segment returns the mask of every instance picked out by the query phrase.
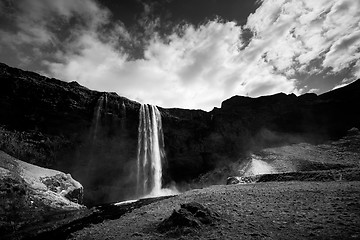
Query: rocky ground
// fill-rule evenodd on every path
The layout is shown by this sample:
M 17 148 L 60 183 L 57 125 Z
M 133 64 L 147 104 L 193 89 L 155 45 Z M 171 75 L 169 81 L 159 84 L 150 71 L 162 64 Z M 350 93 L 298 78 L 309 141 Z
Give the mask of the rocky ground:
M 116 220 L 110 220 L 84 229 L 72 234 L 71 239 L 290 239 L 360 239 L 360 182 L 356 181 L 308 182 L 292 181 L 294 182 L 269 182 L 263 183 L 215 186 L 203 189 L 189 191 L 176 197 L 157 202 L 137 209 Z M 180 210 L 180 204 L 198 202 L 209 210 L 215 218 L 209 224 L 203 223 L 198 216 L 198 224 L 190 225 L 185 222 L 197 221 L 192 217 L 176 223 L 166 231 L 161 226 L 167 221 L 175 209 Z

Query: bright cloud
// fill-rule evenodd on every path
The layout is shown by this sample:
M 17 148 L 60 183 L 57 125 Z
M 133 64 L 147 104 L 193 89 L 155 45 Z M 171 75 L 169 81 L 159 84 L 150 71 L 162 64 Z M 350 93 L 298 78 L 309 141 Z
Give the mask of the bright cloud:
M 31 44 L 34 46 L 41 44 L 59 44 L 56 33 L 59 29 L 58 25 L 61 25 L 67 22 L 72 18 L 76 16 L 80 17 L 84 20 L 83 23 L 94 29 L 99 25 L 105 22 L 108 17 L 109 12 L 102 9 L 97 5 L 95 1 L 79 0 L 75 1 L 71 0 L 53 1 L 47 0 L 19 0 L 15 1 L 10 1 L 12 7 L 10 13 L 6 13 L 4 6 L 0 6 L 3 14 L 7 14 L 11 17 L 15 24 L 17 30 L 10 32 L 11 31 L 6 32 L 2 31 L 2 42 L 15 45 L 26 44 Z
M 107 28 L 111 20 L 111 14 L 93 1 L 78 0 L 78 1 L 21 0 L 23 5 L 19 4 L 20 13 L 16 19 L 18 32 L 2 32 L 3 37 L 1 41 L 13 44 L 30 43 L 34 46 L 41 44 L 52 44 L 57 46 L 57 52 L 52 59 L 43 60 L 43 64 L 47 67 L 48 74 L 67 81 L 75 80 L 88 87 L 96 90 L 116 92 L 120 95 L 133 99 L 166 107 L 201 108 L 207 110 L 220 105 L 221 101 L 234 95 L 260 96 L 279 92 L 292 93 L 301 93 L 305 91 L 301 86 L 301 79 L 296 79 L 296 75 L 308 71 L 309 67 L 316 73 L 331 67 L 333 73 L 349 68 L 353 77 L 347 83 L 360 76 L 360 1 L 346 0 L 265 0 L 255 12 L 249 16 L 246 26 L 240 26 L 234 22 L 227 22 L 215 19 L 197 27 L 190 24 L 179 25 L 167 36 L 160 37 L 154 27 L 148 26 L 147 35 L 151 37 L 144 44 L 144 59 L 132 59 L 123 46 L 119 43 L 119 39 L 129 42 L 138 40 L 137 36 L 130 34 L 124 26 L 116 23 Z M 65 41 L 60 42 L 56 34 L 56 23 L 61 20 L 67 22 L 75 17 L 82 19 Z M 253 33 L 252 39 L 242 39 L 245 29 L 250 29 Z M 319 65 L 311 66 L 313 60 L 321 61 Z M 157 18 L 157 25 L 162 22 Z
M 254 40 L 252 47 L 262 52 L 266 52 L 267 61 L 277 69 L 290 76 L 293 71 L 300 71 L 305 69 L 311 61 L 323 57 L 322 68 L 330 67 L 336 72 L 348 67 L 360 60 L 359 52 L 360 42 L 359 36 L 360 26 L 360 1 L 343 0 L 337 1 L 320 0 L 318 1 L 304 0 L 300 1 L 280 1 L 270 0 L 263 2 L 262 6 L 253 14 L 248 18 L 248 27 L 252 29 L 256 32 L 256 43 Z M 355 77 L 360 77 L 356 73 Z

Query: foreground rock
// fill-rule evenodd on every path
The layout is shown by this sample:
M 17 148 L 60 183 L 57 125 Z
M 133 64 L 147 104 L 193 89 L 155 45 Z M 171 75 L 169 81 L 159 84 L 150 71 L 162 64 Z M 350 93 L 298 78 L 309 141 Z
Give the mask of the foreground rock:
M 214 226 L 215 222 L 219 220 L 219 215 L 215 212 L 197 202 L 191 202 L 189 203 L 181 204 L 181 208 L 178 210 L 174 210 L 170 217 L 166 219 L 161 223 L 159 224 L 158 229 L 160 233 L 165 233 L 169 236 L 180 236 L 188 233 L 195 232 L 199 231 L 204 225 L 210 225 Z
M 53 214 L 63 213 L 86 208 L 81 204 L 83 196 L 83 188 L 81 184 L 72 178 L 70 174 L 66 174 L 59 171 L 39 167 L 22 161 L 12 157 L 4 152 L 0 151 L 0 231 L 6 236 L 19 231 L 28 225 L 36 225 Z

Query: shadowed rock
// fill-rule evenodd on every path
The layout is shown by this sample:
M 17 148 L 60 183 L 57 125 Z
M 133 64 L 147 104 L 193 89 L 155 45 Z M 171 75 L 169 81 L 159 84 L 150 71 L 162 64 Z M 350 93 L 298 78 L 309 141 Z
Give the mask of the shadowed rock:
M 171 235 L 176 235 L 189 233 L 194 232 L 199 229 L 205 225 L 213 225 L 218 219 L 219 221 L 219 216 L 216 212 L 212 211 L 199 203 L 195 202 L 188 203 L 182 204 L 180 210 L 174 210 L 170 217 L 161 222 L 158 227 L 159 232 L 163 233 L 167 233 Z

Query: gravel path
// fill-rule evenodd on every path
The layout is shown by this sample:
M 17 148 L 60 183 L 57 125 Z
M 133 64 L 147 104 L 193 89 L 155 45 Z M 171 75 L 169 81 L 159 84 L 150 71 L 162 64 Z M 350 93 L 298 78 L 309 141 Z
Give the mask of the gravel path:
M 272 182 L 238 185 L 218 186 L 190 191 L 173 198 L 168 199 L 142 207 L 116 220 L 110 220 L 84 229 L 73 234 L 71 239 L 209 239 L 360 239 L 360 182 L 339 182 Z M 156 229 L 159 223 L 170 216 L 174 208 L 179 209 L 181 203 L 191 202 L 197 201 L 220 215 L 220 219 L 214 226 L 205 226 L 199 229 L 194 229 L 186 234 L 175 237 L 165 233 L 161 235 Z

